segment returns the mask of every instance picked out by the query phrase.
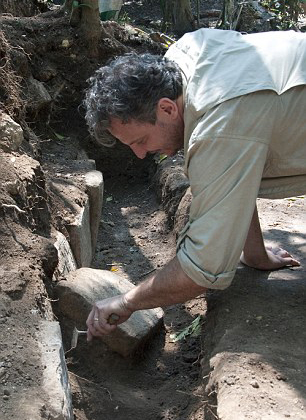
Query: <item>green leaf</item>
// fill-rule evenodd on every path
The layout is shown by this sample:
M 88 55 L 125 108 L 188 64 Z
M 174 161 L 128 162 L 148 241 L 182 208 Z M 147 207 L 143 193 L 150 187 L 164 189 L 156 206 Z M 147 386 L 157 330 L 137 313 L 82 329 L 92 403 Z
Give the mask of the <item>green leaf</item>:
M 158 163 L 160 163 L 168 157 L 166 154 L 161 154 L 159 157 Z
M 195 337 L 200 335 L 201 333 L 202 319 L 202 315 L 198 315 L 192 322 L 190 325 L 183 330 L 178 333 L 170 335 L 170 341 L 174 343 L 183 339 L 184 339 L 189 336 Z
M 92 6 L 91 6 L 87 4 L 79 4 L 79 7 L 87 7 L 91 9 L 93 9 Z
M 64 140 L 65 138 L 66 137 L 62 135 L 55 132 L 54 131 L 54 135 L 60 140 Z
M 74 0 L 72 4 L 73 9 L 74 8 L 83 7 L 87 7 L 91 9 L 93 9 L 92 6 L 91 6 L 87 4 L 81 3 L 80 4 L 78 0 Z

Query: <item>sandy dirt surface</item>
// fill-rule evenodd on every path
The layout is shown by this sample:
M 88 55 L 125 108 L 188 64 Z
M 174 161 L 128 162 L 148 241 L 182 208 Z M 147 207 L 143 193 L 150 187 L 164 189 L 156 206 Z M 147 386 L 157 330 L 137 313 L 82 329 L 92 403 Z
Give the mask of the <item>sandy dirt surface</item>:
M 305 303 L 306 299 L 305 253 L 306 213 L 306 202 L 305 197 L 280 200 L 258 200 L 258 206 L 267 243 L 273 246 L 282 246 L 300 260 L 302 266 L 270 272 L 259 271 L 243 266 L 239 267 L 232 285 L 227 291 L 214 293 L 208 301 L 208 314 L 206 327 L 203 336 L 203 345 L 207 352 L 208 357 L 203 359 L 203 376 L 208 375 L 207 391 L 215 393 L 218 404 L 218 416 L 227 420 L 239 418 L 280 420 L 288 418 L 305 419 L 305 350 L 306 336 L 303 326 L 306 319 Z

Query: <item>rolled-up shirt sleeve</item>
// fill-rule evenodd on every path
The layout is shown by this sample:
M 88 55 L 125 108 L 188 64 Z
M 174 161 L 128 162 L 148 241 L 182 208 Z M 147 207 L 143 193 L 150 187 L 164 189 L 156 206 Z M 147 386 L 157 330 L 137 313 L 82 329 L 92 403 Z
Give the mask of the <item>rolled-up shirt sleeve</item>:
M 229 286 L 234 276 L 244 245 L 255 206 L 267 154 L 267 145 L 258 139 L 232 138 L 225 135 L 212 138 L 197 139 L 189 149 L 187 156 L 187 170 L 193 197 L 190 209 L 189 221 L 179 236 L 177 246 L 177 257 L 184 272 L 196 283 L 204 287 L 215 289 L 223 289 Z

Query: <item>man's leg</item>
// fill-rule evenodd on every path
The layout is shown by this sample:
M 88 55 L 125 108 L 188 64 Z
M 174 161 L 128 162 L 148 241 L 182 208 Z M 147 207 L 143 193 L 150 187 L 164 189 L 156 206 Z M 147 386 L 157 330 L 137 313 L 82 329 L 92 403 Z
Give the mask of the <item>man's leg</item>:
M 296 260 L 286 251 L 280 248 L 266 247 L 264 243 L 257 210 L 257 205 L 255 208 L 242 254 L 240 259 L 242 263 L 251 267 L 261 270 L 273 270 L 285 267 L 286 266 L 298 266 L 301 264 Z

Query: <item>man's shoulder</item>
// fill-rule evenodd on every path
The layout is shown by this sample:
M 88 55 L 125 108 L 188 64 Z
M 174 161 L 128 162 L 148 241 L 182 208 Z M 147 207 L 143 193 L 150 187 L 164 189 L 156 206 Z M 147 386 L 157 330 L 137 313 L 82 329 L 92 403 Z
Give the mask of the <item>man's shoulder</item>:
M 176 50 L 179 50 L 189 55 L 192 53 L 193 57 L 196 52 L 200 51 L 207 42 L 211 43 L 214 42 L 219 43 L 221 39 L 227 40 L 239 37 L 242 35 L 235 31 L 222 30 L 216 29 L 203 28 L 198 30 L 191 32 L 186 33 L 169 48 L 165 56 L 171 59 L 172 54 L 175 54 Z

